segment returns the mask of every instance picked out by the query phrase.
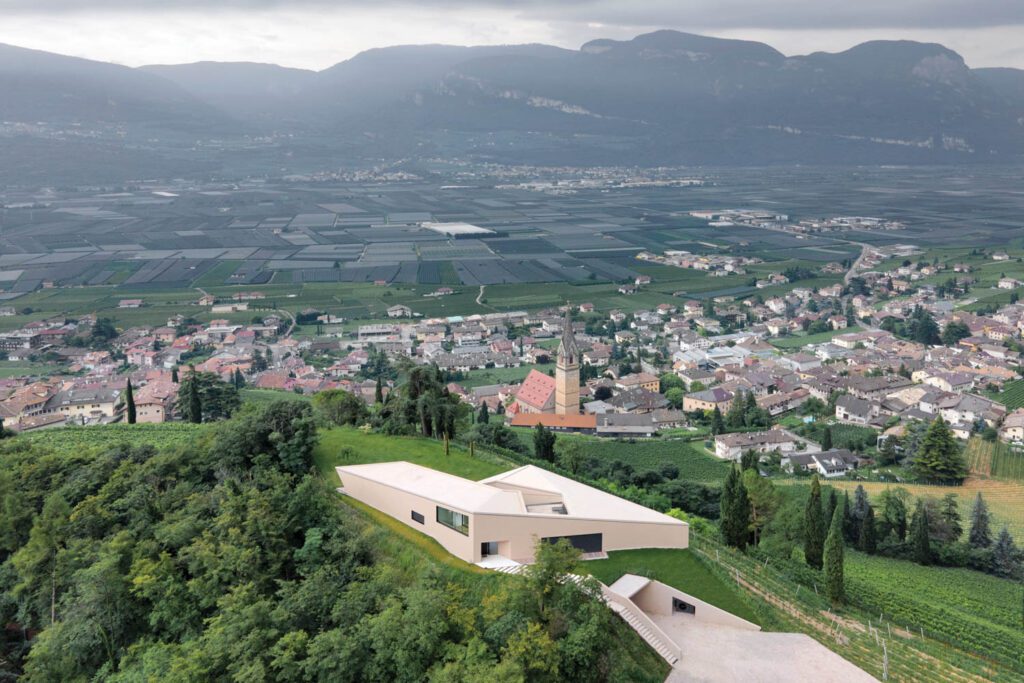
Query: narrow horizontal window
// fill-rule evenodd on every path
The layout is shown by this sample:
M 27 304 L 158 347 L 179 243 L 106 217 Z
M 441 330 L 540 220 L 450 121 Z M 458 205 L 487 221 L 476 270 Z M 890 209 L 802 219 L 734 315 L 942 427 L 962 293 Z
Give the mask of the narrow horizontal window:
M 437 522 L 458 532 L 464 535 L 468 535 L 469 531 L 469 518 L 467 515 L 438 506 L 436 509 L 436 518 Z
M 411 511 L 411 516 L 412 520 L 420 524 L 425 524 L 425 519 L 423 515 L 415 511 Z

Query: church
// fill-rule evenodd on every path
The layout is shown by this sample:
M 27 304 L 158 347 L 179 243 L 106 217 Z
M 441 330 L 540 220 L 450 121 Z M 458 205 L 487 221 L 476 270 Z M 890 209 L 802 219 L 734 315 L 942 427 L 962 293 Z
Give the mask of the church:
M 516 395 L 516 412 L 523 414 L 535 413 L 539 414 L 580 415 L 580 390 L 579 385 L 581 354 L 574 335 L 569 311 L 567 310 L 557 354 L 557 359 L 554 378 L 537 370 L 531 370 Z

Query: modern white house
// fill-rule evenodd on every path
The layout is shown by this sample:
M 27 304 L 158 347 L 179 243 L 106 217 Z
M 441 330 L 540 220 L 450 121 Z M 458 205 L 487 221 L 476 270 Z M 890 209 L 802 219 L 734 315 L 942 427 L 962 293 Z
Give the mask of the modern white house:
M 477 482 L 403 461 L 336 467 L 343 486 L 340 491 L 434 538 L 450 553 L 472 564 L 485 561 L 531 563 L 537 539 L 554 542 L 564 538 L 585 554 L 600 554 L 607 551 L 642 548 L 688 548 L 689 530 L 687 523 L 530 464 Z

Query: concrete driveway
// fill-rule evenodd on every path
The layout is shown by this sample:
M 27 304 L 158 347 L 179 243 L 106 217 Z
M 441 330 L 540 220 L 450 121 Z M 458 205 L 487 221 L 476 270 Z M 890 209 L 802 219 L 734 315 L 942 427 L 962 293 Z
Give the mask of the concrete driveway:
M 876 683 L 874 678 L 805 634 L 759 632 L 699 621 L 688 615 L 648 615 L 682 648 L 682 657 L 667 679 L 667 683 L 776 683 L 813 681 L 817 683 Z

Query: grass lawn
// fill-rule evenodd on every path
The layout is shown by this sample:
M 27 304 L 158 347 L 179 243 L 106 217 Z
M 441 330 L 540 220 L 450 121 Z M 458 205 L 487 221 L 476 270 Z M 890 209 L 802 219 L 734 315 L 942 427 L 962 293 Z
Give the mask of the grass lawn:
M 470 457 L 468 452 L 452 443 L 449 455 L 445 455 L 443 442 L 419 437 L 400 437 L 371 433 L 365 433 L 355 428 L 334 428 L 320 432 L 320 441 L 314 452 L 314 460 L 318 468 L 327 479 L 337 485 L 338 479 L 334 466 L 403 460 L 473 480 L 479 480 L 515 468 L 515 463 L 499 464 L 493 462 L 494 456 L 489 455 L 487 460 Z M 345 457 L 341 451 L 346 448 L 351 449 L 352 457 Z
M 471 388 L 496 384 L 521 382 L 535 366 L 531 365 L 523 365 L 519 367 L 507 368 L 495 368 L 474 370 L 466 373 L 466 377 L 458 382 L 462 387 Z
M 51 375 L 49 374 L 60 372 L 62 368 L 52 364 L 6 361 L 0 361 L 0 379 L 26 376 L 31 375 Z
M 262 405 L 281 400 L 291 400 L 307 402 L 311 400 L 312 396 L 304 394 L 298 394 L 294 392 L 274 390 L 270 389 L 258 389 L 242 388 L 239 393 L 243 402 Z
M 740 598 L 736 590 L 710 571 L 691 550 L 667 549 L 639 549 L 608 552 L 608 560 L 596 560 L 584 562 L 581 567 L 608 586 L 623 575 L 629 573 L 641 575 L 660 581 L 749 621 L 759 623 L 753 612 Z
M 809 344 L 817 344 L 829 341 L 836 336 L 842 334 L 857 332 L 862 329 L 858 326 L 853 326 L 840 330 L 831 330 L 815 334 L 774 338 L 768 339 L 769 343 L 778 348 L 787 350 L 799 348 Z
M 341 501 L 368 518 L 377 525 L 421 550 L 432 559 L 441 564 L 463 571 L 486 574 L 491 571 L 466 562 L 451 554 L 433 538 L 349 496 L 341 496 Z
M 688 438 L 623 440 L 573 435 L 559 435 L 558 440 L 562 442 L 572 441 L 579 444 L 584 455 L 598 460 L 606 464 L 618 460 L 631 465 L 635 471 L 658 471 L 662 465 L 671 464 L 679 468 L 679 479 L 717 485 L 723 481 L 728 471 L 728 464 L 709 453 L 703 446 L 700 440 L 692 440 L 693 434 L 688 432 Z M 532 451 L 533 445 L 533 430 L 522 428 L 514 428 L 522 442 Z

